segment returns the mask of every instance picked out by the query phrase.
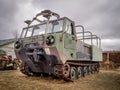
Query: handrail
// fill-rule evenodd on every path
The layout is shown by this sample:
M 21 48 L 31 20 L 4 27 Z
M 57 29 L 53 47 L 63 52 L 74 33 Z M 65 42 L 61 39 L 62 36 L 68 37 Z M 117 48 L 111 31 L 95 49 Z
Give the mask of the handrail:
M 101 48 L 101 41 L 100 37 L 99 37 L 96 35 L 91 35 L 93 34 L 89 31 L 88 31 L 84 32 L 84 33 L 84 40 L 89 39 L 91 39 L 91 45 L 93 45 L 93 39 L 96 39 L 97 44 L 96 42 L 97 46 L 97 47 Z M 87 33 L 91 34 L 89 35 L 85 35 Z M 79 39 L 77 40 L 83 40 L 83 38 Z M 81 33 L 83 33 L 83 32 L 78 32 L 78 34 Z M 83 36 L 79 36 L 77 37 L 81 37 Z M 99 43 L 98 41 L 99 39 Z
M 85 32 L 84 33 L 84 41 L 86 38 L 85 39 L 86 35 L 85 34 L 89 33 L 87 34 L 91 34 L 88 36 L 92 37 L 88 39 L 91 39 L 91 46 L 93 44 L 92 35 L 93 34 L 89 31 L 87 31 Z M 83 32 L 78 32 L 78 34 L 81 33 Z M 83 36 L 78 36 L 81 37 Z M 82 38 L 81 40 L 83 40 Z M 80 39 L 79 38 L 79 40 L 80 40 Z
M 76 25 L 75 27 L 81 27 L 82 28 L 83 38 L 83 44 L 84 42 L 84 29 L 85 31 L 84 26 L 80 25 Z M 79 33 L 79 32 L 78 31 L 78 33 Z

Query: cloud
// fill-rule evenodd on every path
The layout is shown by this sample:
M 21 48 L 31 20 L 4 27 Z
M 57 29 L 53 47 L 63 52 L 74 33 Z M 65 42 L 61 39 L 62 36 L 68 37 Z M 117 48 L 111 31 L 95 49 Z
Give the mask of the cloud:
M 63 0 L 65 1 L 57 0 L 6 0 L 1 0 L 0 3 L 0 21 L 1 19 L 0 26 L 0 37 L 1 39 L 12 38 L 13 36 L 11 32 L 15 30 L 19 30 L 17 31 L 21 32 L 22 28 L 26 26 L 24 23 L 25 20 L 30 19 L 35 16 L 35 14 L 45 9 L 50 9 L 50 10 L 60 14 L 61 18 L 65 16 L 69 18 L 74 21 L 75 21 L 76 24 L 80 24 L 84 25 L 86 31 L 91 31 L 92 33 L 97 35 L 101 37 L 103 41 L 103 49 L 113 47 L 113 49 L 119 49 L 120 51 L 120 46 L 118 46 L 117 39 L 119 42 L 120 36 L 120 30 L 119 32 L 120 26 L 120 18 L 119 20 L 120 11 L 119 13 L 120 7 L 120 1 L 118 0 L 117 1 L 113 0 Z M 109 42 L 109 44 L 103 40 L 110 39 Z M 112 44 L 114 40 L 116 41 L 114 45 Z
M 14 29 L 15 23 L 14 25 L 15 19 L 16 18 L 14 18 L 17 12 L 17 10 L 18 8 L 16 3 L 15 0 L 10 1 L 12 0 L 5 1 L 7 0 L 0 0 L 0 36 L 1 40 L 3 38 L 8 38 L 12 36 L 11 34 L 10 34 L 12 29 Z
M 66 16 L 70 18 L 74 21 L 77 23 L 75 24 L 81 24 L 85 26 L 85 29 L 90 31 L 94 34 L 98 35 L 99 36 L 103 39 L 103 41 L 106 39 L 110 39 L 108 44 L 105 42 L 103 42 L 103 47 L 102 47 L 103 49 L 108 48 L 110 49 L 112 47 L 117 50 L 117 49 L 120 50 L 119 42 L 118 44 L 117 41 L 114 42 L 114 40 L 117 40 L 120 38 L 120 18 L 119 20 L 120 11 L 119 13 L 120 7 L 120 1 L 108 0 L 76 0 L 66 0 L 62 2 L 60 1 L 62 0 L 51 0 L 53 1 L 45 0 L 37 0 L 35 3 L 34 0 L 33 0 L 32 5 L 37 8 L 42 7 L 46 9 L 46 8 L 54 11 L 58 13 L 62 16 Z M 112 44 L 113 42 L 116 43 L 117 44 Z
M 119 48 L 120 43 L 120 39 L 111 39 L 113 40 L 109 39 L 102 39 L 102 47 L 104 47 L 103 51 L 104 50 L 105 52 L 105 50 L 107 51 L 112 50 L 110 51 L 115 50 L 120 50 L 120 46 Z
M 23 22 L 26 20 L 31 20 L 39 10 L 40 8 L 39 9 L 35 9 L 32 5 L 33 4 L 29 1 L 31 0 L 27 0 L 24 2 L 19 2 L 18 6 L 19 10 L 18 14 L 17 12 L 15 16 L 16 22 L 16 27 L 19 32 L 20 34 L 22 29 L 22 28 L 28 26 Z
M 94 16 L 89 20 L 87 22 L 87 19 L 85 23 L 87 23 L 87 25 L 86 25 L 88 28 L 89 30 L 89 28 L 100 34 L 102 37 L 103 38 L 112 38 L 110 39 L 120 38 L 120 31 L 119 33 L 120 25 L 120 19 L 118 18 L 120 14 L 119 10 L 120 8 L 119 3 L 120 5 L 120 1 L 116 2 L 113 0 L 104 0 L 108 2 L 104 2 L 104 3 L 97 6 L 96 5 L 96 10 L 94 11 L 92 16 Z
M 79 0 L 73 1 L 75 0 L 68 1 L 70 0 L 66 0 L 63 2 L 60 1 L 62 0 L 54 0 L 50 1 L 46 0 L 37 0 L 36 2 L 33 0 L 32 4 L 37 8 L 42 7 L 46 9 L 46 8 L 57 12 L 62 16 L 67 16 L 69 17 L 77 23 L 79 24 L 83 24 L 84 25 L 86 29 L 90 29 L 94 31 L 97 34 L 103 37 L 104 38 L 119 38 L 120 36 L 120 31 L 119 33 L 120 25 L 120 19 L 118 18 L 120 14 L 119 9 L 120 11 L 120 1 L 108 0 L 88 0 Z

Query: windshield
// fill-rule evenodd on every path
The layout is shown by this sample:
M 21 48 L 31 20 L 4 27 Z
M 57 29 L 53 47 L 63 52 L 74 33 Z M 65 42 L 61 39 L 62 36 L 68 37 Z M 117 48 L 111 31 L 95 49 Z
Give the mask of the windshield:
M 28 31 L 27 28 L 24 28 L 21 35 L 21 38 L 33 36 L 38 35 L 45 34 L 46 24 L 47 23 L 44 24 L 36 25 L 29 28 L 28 27 Z M 58 20 L 60 21 L 51 21 L 48 26 L 48 30 L 47 33 L 50 33 L 59 32 L 63 30 L 63 20 Z

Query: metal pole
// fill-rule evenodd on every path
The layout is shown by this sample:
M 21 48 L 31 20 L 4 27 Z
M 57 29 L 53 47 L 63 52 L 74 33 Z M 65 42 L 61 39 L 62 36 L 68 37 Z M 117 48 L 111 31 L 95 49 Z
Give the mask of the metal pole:
M 83 36 L 83 44 L 84 42 L 84 26 L 80 25 L 78 25 L 74 27 L 81 27 L 82 28 Z
M 48 31 L 49 23 L 50 18 L 48 18 L 46 25 L 45 34 L 45 38 L 44 42 L 46 45 L 46 40 Z
M 89 33 L 91 38 L 91 45 L 93 45 L 93 41 L 92 34 L 90 31 L 86 31 L 85 33 Z

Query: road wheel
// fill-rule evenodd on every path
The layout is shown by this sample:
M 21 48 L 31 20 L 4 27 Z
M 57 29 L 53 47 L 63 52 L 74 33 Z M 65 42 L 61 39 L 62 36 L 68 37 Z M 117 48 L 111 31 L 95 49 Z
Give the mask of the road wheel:
M 92 66 L 88 66 L 88 74 L 92 74 Z
M 82 77 L 83 76 L 83 72 L 82 67 L 78 67 L 77 70 L 78 74 L 78 78 Z
M 77 77 L 76 72 L 76 68 L 75 67 L 71 67 L 70 74 L 70 76 L 71 80 L 75 80 L 77 78 L 76 75 Z
M 88 67 L 86 65 L 83 69 L 83 71 L 84 73 L 83 72 L 84 77 L 88 75 Z
M 95 65 L 92 65 L 91 70 L 92 70 L 91 73 L 94 74 L 95 72 Z
M 95 72 L 97 72 L 98 74 L 99 70 L 99 66 L 97 65 L 95 65 Z

